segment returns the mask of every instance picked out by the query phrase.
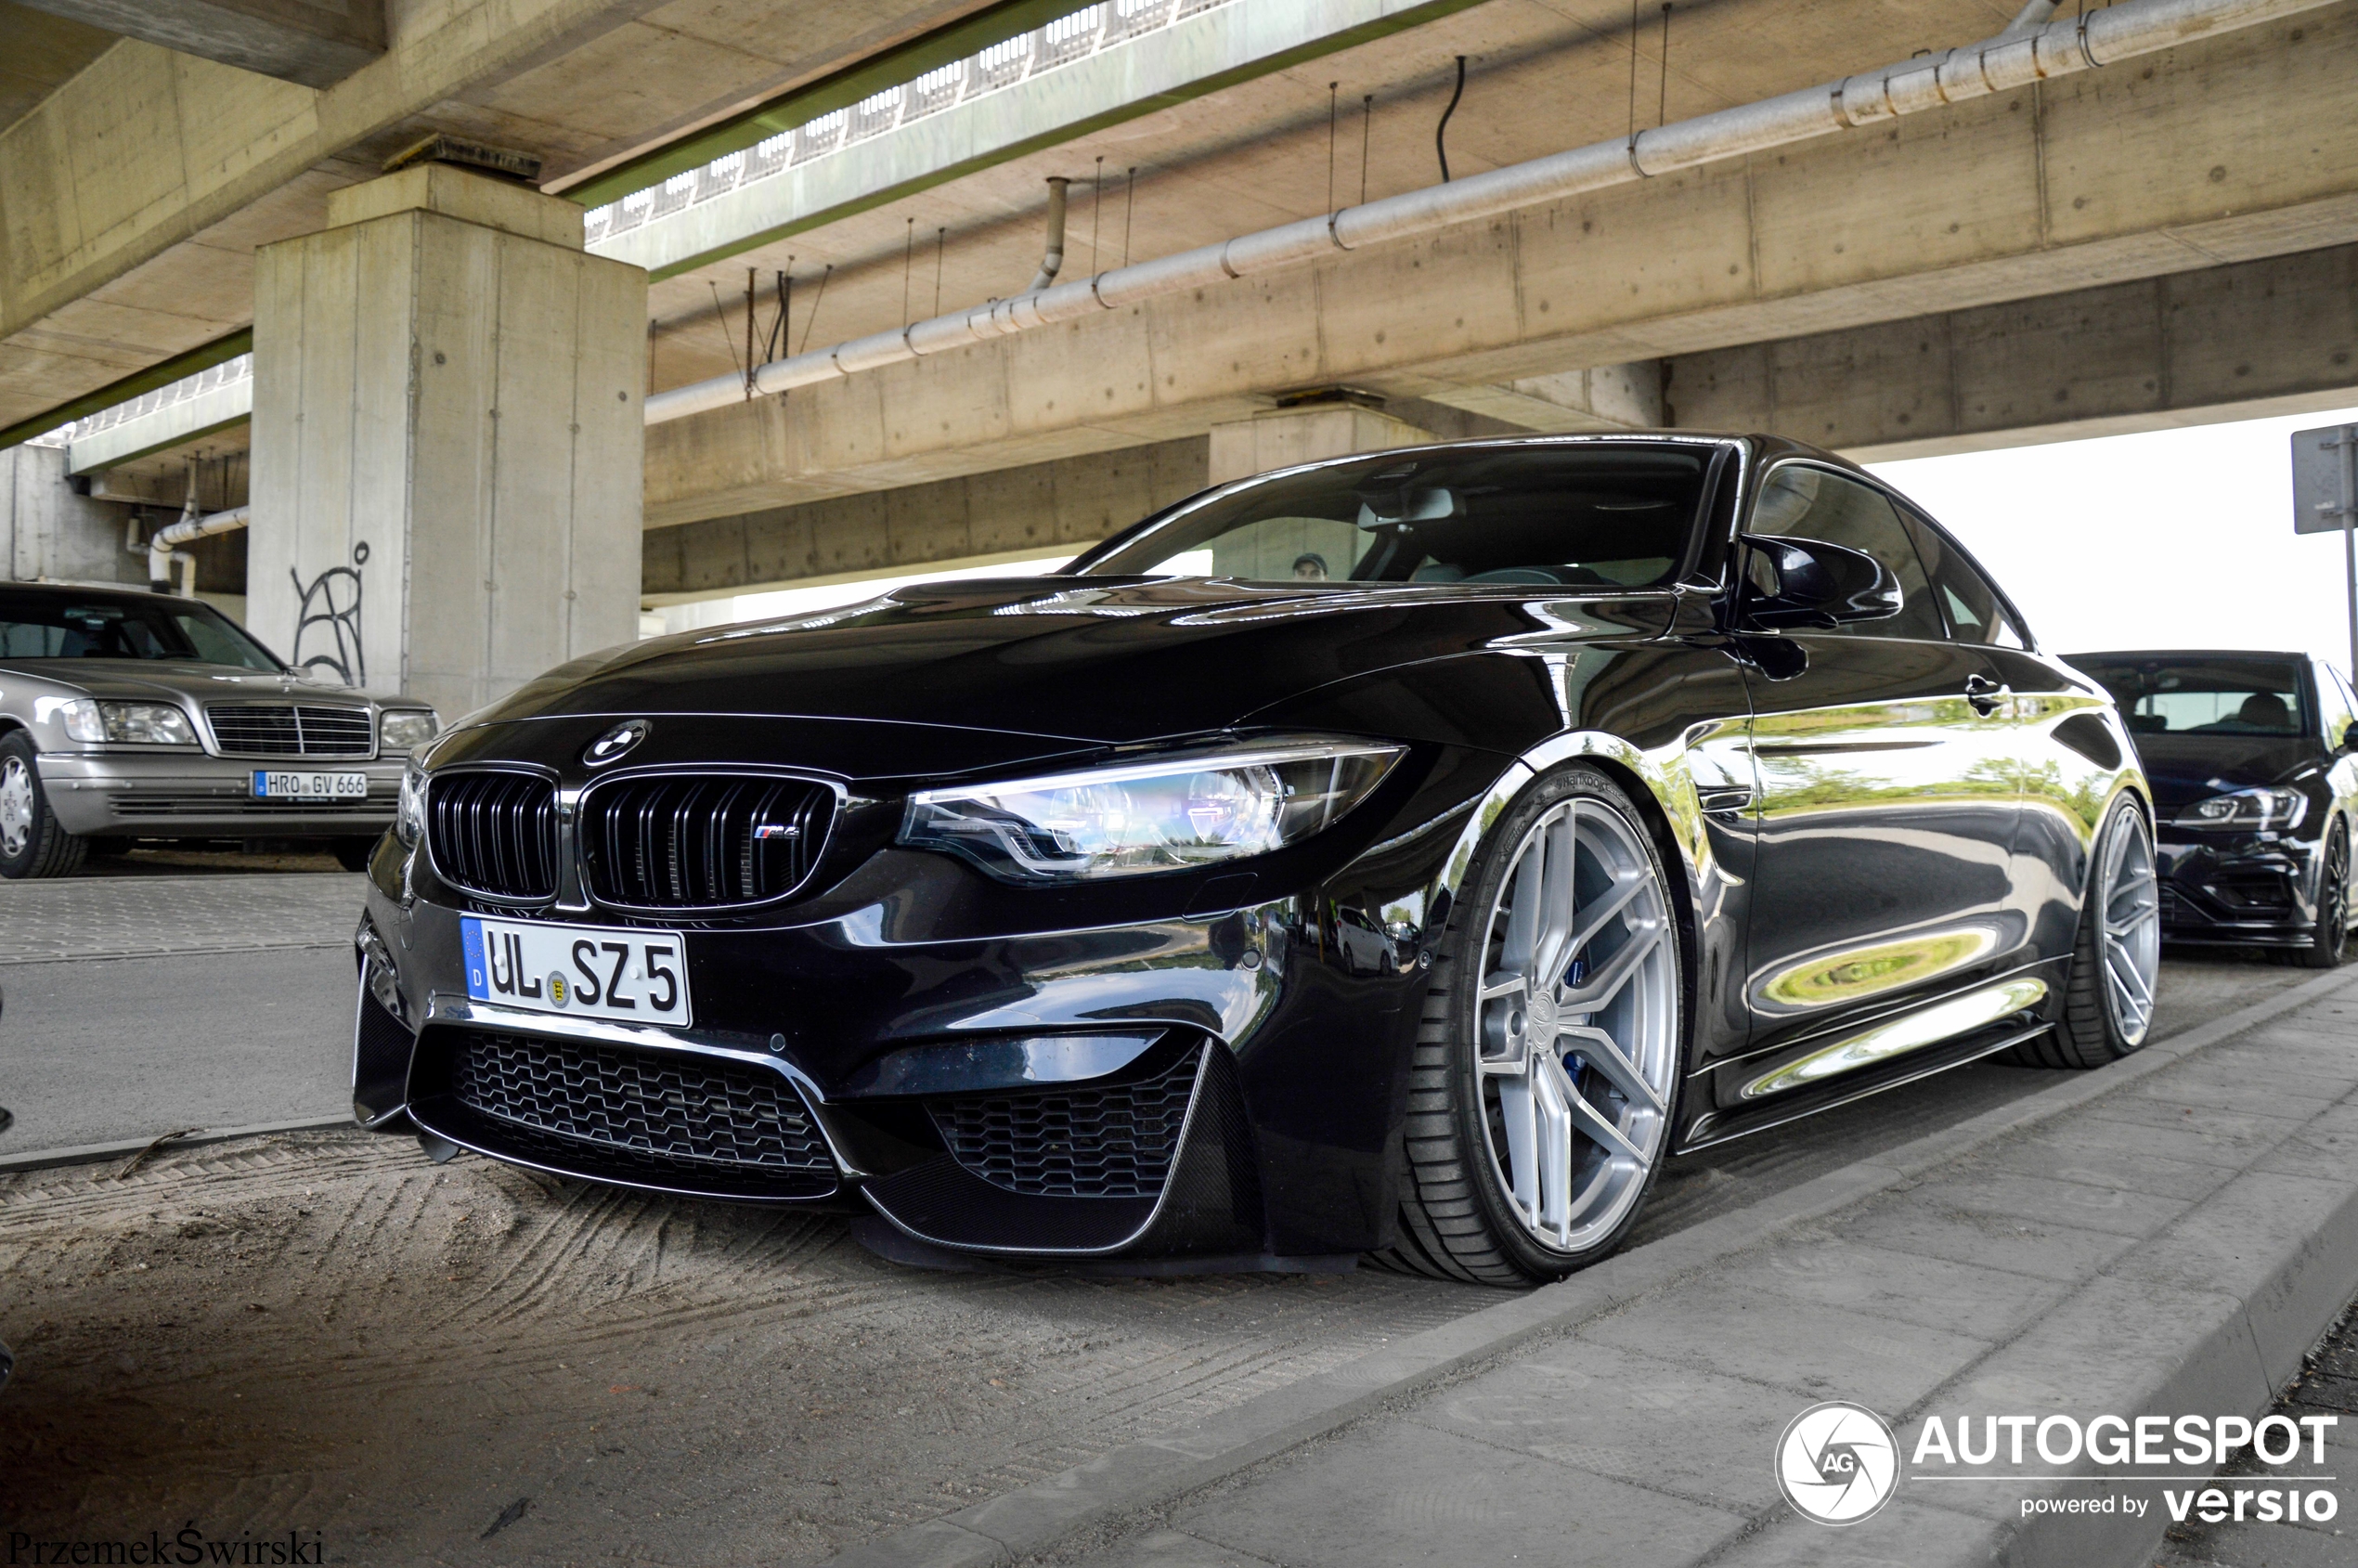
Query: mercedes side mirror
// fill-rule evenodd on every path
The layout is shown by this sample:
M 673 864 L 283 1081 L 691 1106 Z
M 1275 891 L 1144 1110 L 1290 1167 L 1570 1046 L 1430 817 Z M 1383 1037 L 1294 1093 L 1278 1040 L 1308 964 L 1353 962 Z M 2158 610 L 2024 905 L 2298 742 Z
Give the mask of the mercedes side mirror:
M 2353 723 L 2345 730 L 2340 739 L 2341 747 L 2345 752 L 2358 753 L 2358 723 Z
M 1756 628 L 1824 628 L 1895 616 L 1902 608 L 1902 592 L 1893 573 L 1871 554 L 1817 540 L 1774 536 L 1748 536 L 1742 616 Z

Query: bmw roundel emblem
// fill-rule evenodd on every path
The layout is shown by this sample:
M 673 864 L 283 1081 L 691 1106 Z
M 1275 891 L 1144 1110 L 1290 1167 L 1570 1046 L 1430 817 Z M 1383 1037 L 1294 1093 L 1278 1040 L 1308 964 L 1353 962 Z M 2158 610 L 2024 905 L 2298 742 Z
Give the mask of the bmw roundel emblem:
M 646 719 L 631 719 L 616 725 L 601 735 L 586 748 L 583 758 L 586 765 L 594 768 L 615 761 L 631 750 L 651 732 L 652 724 Z

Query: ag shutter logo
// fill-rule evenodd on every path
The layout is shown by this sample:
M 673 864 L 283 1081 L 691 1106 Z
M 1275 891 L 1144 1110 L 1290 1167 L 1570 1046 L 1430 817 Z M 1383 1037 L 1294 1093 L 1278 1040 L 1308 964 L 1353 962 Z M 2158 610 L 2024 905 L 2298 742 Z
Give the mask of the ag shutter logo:
M 1900 1468 L 1897 1441 L 1889 1425 L 1874 1411 L 1855 1404 L 1834 1400 L 1811 1406 L 1794 1419 L 1778 1441 L 1775 1460 L 1779 1484 L 1787 1501 L 1804 1517 L 1826 1525 L 1847 1525 L 1865 1520 L 1884 1507 L 1897 1488 Z

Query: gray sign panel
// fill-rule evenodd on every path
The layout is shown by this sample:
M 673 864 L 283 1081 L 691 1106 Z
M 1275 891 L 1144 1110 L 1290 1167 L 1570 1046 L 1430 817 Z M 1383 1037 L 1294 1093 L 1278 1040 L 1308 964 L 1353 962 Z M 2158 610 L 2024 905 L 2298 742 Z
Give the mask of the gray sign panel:
M 2303 430 L 2291 436 L 2297 534 L 2342 531 L 2352 510 L 2358 508 L 2358 424 Z

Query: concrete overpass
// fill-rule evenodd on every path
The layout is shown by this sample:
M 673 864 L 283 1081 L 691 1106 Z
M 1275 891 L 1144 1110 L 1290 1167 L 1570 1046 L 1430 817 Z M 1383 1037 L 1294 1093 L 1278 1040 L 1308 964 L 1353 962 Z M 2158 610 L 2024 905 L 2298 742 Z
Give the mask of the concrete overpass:
M 1997 91 L 1956 91 L 1953 48 L 2004 31 L 2015 7 L 1699 1 L 1632 16 L 1613 3 L 1114 0 L 1071 18 L 1069 3 L 1030 7 L 812 6 L 810 31 L 766 12 L 566 4 L 421 7 L 388 23 L 385 48 L 323 90 L 125 39 L 54 84 L 0 135 L 0 421 L 85 416 L 65 448 L 19 449 L 17 494 L 82 488 L 78 507 L 175 506 L 199 452 L 230 505 L 251 459 L 254 583 L 298 582 L 367 541 L 469 564 L 400 611 L 382 663 L 461 703 L 621 628 L 634 603 L 1077 545 L 1205 482 L 1294 455 L 1463 433 L 1652 425 L 1776 428 L 1863 456 L 1910 455 L 2347 403 L 2358 388 L 2358 4 L 2127 0 L 2161 19 L 2134 55 L 2065 61 L 2078 22 L 2067 12 Z M 1049 178 L 1072 180 L 1061 299 L 1098 279 L 1341 210 L 1336 242 L 1002 337 L 925 333 L 1021 291 L 1041 265 Z M 1458 190 L 1584 146 L 1613 161 L 1634 132 L 1645 177 L 1530 194 L 1462 221 L 1342 249 L 1351 215 Z M 1867 119 L 1848 82 L 1823 130 L 1682 162 L 1681 137 L 1845 77 L 1912 100 Z M 460 472 L 426 534 L 387 493 Z M 454 139 L 412 170 L 369 180 L 379 163 L 436 130 Z M 171 79 L 195 110 L 121 129 Z M 693 413 L 638 429 L 697 382 L 719 382 Z M 215 586 L 239 586 L 236 538 L 214 543 Z M 643 534 L 641 581 L 601 568 Z M 800 374 L 841 343 L 860 373 Z M 414 650 L 462 644 L 459 664 L 430 671 Z M 325 436 L 321 408 L 374 409 Z M 266 635 L 291 613 L 255 603 Z

